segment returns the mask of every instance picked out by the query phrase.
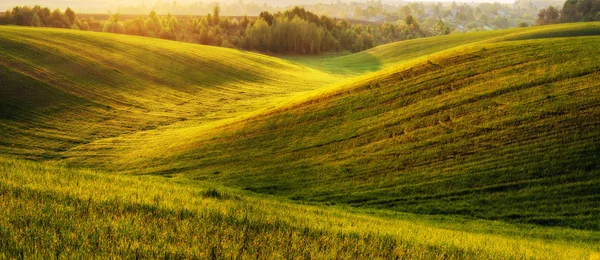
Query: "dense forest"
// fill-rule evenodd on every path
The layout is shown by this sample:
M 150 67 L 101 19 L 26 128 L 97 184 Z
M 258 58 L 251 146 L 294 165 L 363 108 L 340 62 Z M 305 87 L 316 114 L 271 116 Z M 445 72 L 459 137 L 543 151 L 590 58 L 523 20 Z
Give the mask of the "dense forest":
M 540 10 L 536 23 L 538 25 L 575 22 L 592 21 L 600 21 L 600 0 L 567 0 L 564 4 L 562 9 L 559 9 L 553 6 Z
M 0 21 L 1 23 L 28 26 L 66 28 L 153 37 L 172 40 L 274 53 L 314 54 L 345 51 L 358 52 L 378 45 L 402 40 L 450 33 L 450 29 L 440 20 L 433 29 L 422 28 L 413 16 L 408 15 L 402 25 L 395 25 L 388 23 L 379 26 L 352 24 L 346 20 L 317 15 L 302 8 L 298 7 L 283 12 L 271 13 L 264 11 L 258 17 L 237 19 L 228 17 L 222 17 L 218 6 L 214 7 L 213 12 L 205 16 L 191 17 L 182 20 L 172 15 L 160 16 L 153 11 L 147 16 L 140 16 L 135 19 L 122 20 L 119 14 L 111 15 L 107 21 L 97 21 L 92 18 L 78 18 L 74 11 L 68 7 L 64 12 L 36 6 L 32 8 L 25 6 L 6 11 Z

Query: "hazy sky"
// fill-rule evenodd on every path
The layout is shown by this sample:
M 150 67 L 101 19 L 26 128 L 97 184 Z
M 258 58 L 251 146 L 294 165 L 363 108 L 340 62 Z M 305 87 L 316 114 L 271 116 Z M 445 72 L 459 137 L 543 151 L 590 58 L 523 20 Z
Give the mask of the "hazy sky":
M 116 0 L 88 0 L 84 1 L 70 0 L 0 0 L 0 12 L 18 5 L 20 6 L 27 5 L 31 6 L 36 5 L 46 6 L 50 8 L 57 8 L 64 9 L 70 7 L 81 13 L 105 13 L 110 10 L 114 10 L 119 6 L 138 6 L 144 4 L 151 7 L 157 0 L 134 0 L 130 1 Z M 273 6 L 284 6 L 308 4 L 336 2 L 336 0 L 255 0 L 244 0 L 245 3 L 255 2 L 256 3 L 266 3 Z M 197 2 L 214 3 L 216 0 L 175 0 L 179 5 L 186 5 Z M 456 0 L 456 2 L 490 2 L 513 3 L 515 0 Z M 450 2 L 453 0 L 405 0 L 404 2 L 418 1 L 423 2 Z M 396 3 L 403 2 L 402 0 L 383 0 L 384 3 Z M 367 2 L 364 0 L 353 0 L 348 2 Z M 159 0 L 165 3 L 174 2 L 166 0 Z M 218 1 L 225 2 L 231 3 L 235 0 Z M 341 3 L 346 1 L 340 0 Z

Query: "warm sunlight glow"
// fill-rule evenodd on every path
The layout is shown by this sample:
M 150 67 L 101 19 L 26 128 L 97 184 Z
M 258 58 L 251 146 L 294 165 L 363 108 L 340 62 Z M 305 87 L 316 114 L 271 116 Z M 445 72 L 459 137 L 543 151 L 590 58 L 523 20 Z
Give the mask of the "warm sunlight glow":
M 0 14 L 0 259 L 585 259 L 597 259 L 600 253 L 600 1 L 593 0 L 493 2 L 329 1 L 205 1 L 43 1 L 0 1 L 3 10 Z

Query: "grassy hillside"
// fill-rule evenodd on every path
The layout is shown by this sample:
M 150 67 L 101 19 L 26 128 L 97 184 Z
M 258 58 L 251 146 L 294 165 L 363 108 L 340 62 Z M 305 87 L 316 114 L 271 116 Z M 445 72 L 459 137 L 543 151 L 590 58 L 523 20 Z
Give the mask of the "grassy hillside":
M 5 210 L 0 212 L 0 258 L 24 255 L 47 256 L 60 253 L 69 258 L 97 253 L 99 257 L 227 257 L 289 258 L 305 256 L 320 258 L 364 258 L 404 256 L 411 258 L 589 258 L 590 251 L 600 251 L 600 157 L 600 23 L 579 23 L 454 35 L 406 41 L 347 56 L 277 58 L 234 50 L 128 36 L 47 29 L 0 27 L 0 155 L 54 161 L 59 164 L 45 164 L 0 158 L 0 202 Z M 86 167 L 114 174 L 64 167 Z
M 120 176 L 85 170 L 77 170 L 51 165 L 0 158 L 0 244 L 0 258 L 114 258 L 255 258 L 262 259 L 285 258 L 382 258 L 431 259 L 435 258 L 456 259 L 520 259 L 524 258 L 585 259 L 590 257 L 590 244 L 583 243 L 574 248 L 563 242 L 489 234 L 472 234 L 438 228 L 421 223 L 391 218 L 379 218 L 349 213 L 342 210 L 289 204 L 212 188 L 185 180 L 146 176 Z M 579 239 L 588 234 L 537 229 L 541 232 L 561 233 L 567 237 Z
M 479 32 L 454 34 L 438 37 L 431 37 L 399 42 L 380 46 L 361 52 L 349 55 L 325 57 L 320 59 L 313 57 L 291 57 L 286 59 L 334 74 L 361 74 L 378 71 L 418 59 L 425 59 L 430 55 L 440 52 L 471 45 L 477 45 L 482 43 L 499 42 L 510 40 L 563 37 L 600 35 L 600 23 L 575 23 L 573 24 L 563 24 L 548 26 L 543 26 Z
M 59 153 L 77 145 L 99 139 L 150 129 L 192 119 L 194 125 L 232 117 L 277 103 L 278 99 L 291 94 L 314 89 L 336 80 L 336 77 L 271 57 L 235 50 L 145 38 L 63 30 L 10 27 L 2 26 L 0 30 L 0 72 L 0 141 L 2 153 L 6 153 L 37 158 L 53 158 L 60 157 Z
M 600 230 L 600 195 L 595 187 L 599 184 L 600 124 L 600 88 L 599 37 L 559 37 L 528 40 L 490 41 L 435 54 L 358 80 L 353 84 L 311 100 L 254 117 L 241 122 L 206 130 L 175 147 L 159 149 L 161 156 L 150 161 L 141 155 L 158 151 L 142 144 L 143 138 L 129 143 L 134 151 L 121 153 L 123 165 L 139 157 L 131 171 L 161 174 L 182 174 L 194 179 L 220 183 L 247 190 L 281 196 L 296 200 L 386 209 L 423 214 L 441 214 L 596 230 Z

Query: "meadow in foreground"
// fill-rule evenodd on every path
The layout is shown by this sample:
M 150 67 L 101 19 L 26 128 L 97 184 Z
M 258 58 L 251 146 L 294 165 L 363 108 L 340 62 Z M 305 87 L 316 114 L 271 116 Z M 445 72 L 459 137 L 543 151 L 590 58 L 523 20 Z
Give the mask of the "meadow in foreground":
M 47 163 L 39 163 L 0 158 L 0 245 L 0 258 L 77 258 L 81 257 L 120 258 L 253 258 L 264 259 L 331 258 L 346 259 L 369 258 L 434 259 L 585 259 L 590 257 L 591 250 L 598 241 L 593 239 L 594 233 L 556 229 L 536 229 L 537 234 L 552 233 L 564 236 L 560 241 L 527 235 L 502 235 L 448 230 L 423 222 L 392 217 L 376 217 L 354 213 L 339 209 L 297 205 L 266 198 L 243 194 L 230 189 L 210 187 L 186 180 L 147 176 L 121 176 L 86 170 L 78 170 Z M 508 226 L 505 230 L 518 229 Z

